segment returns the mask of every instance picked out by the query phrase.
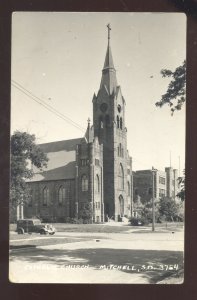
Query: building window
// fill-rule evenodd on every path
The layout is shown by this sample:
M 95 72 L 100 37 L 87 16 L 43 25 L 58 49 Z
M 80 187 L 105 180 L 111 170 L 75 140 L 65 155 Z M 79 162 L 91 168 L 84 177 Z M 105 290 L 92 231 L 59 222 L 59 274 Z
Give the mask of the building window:
M 107 128 L 110 124 L 110 119 L 109 115 L 106 115 L 105 118 L 106 126 Z
M 130 195 L 130 191 L 131 193 L 130 188 L 130 182 L 128 180 L 127 185 L 127 193 L 129 197 Z
M 81 159 L 81 166 L 87 166 L 88 162 L 88 160 L 86 159 Z
M 159 197 L 162 198 L 165 196 L 165 190 L 163 189 L 159 189 Z
M 86 175 L 83 175 L 81 179 L 82 191 L 88 191 L 88 179 Z
M 96 192 L 99 193 L 100 191 L 100 180 L 98 175 L 96 175 Z
M 99 159 L 95 159 L 95 165 L 98 166 L 100 165 Z
M 120 117 L 120 129 L 122 129 L 122 117 Z
M 62 187 L 59 188 L 58 195 L 58 202 L 59 206 L 62 206 L 65 199 L 65 187 L 60 186 Z
M 124 157 L 124 150 L 121 143 L 120 143 L 118 147 L 118 156 L 120 157 Z
M 100 202 L 95 202 L 95 207 L 96 209 L 100 209 Z
M 46 187 L 44 187 L 43 192 L 43 206 L 48 206 L 49 200 L 49 189 Z
M 124 188 L 124 173 L 123 169 L 122 164 L 120 164 L 119 169 L 119 187 L 122 191 Z
M 28 205 L 30 207 L 32 207 L 33 201 L 33 190 L 31 190 L 33 189 L 29 190 L 29 194 Z
M 151 186 L 148 190 L 148 194 L 151 195 L 152 195 L 152 190 Z
M 120 149 L 118 144 L 118 156 L 120 156 Z
M 119 128 L 119 116 L 117 116 L 117 128 Z
M 99 119 L 99 124 L 100 128 L 103 128 L 103 117 L 101 115 Z
M 163 177 L 159 177 L 159 182 L 160 184 L 164 184 L 165 186 L 165 178 Z

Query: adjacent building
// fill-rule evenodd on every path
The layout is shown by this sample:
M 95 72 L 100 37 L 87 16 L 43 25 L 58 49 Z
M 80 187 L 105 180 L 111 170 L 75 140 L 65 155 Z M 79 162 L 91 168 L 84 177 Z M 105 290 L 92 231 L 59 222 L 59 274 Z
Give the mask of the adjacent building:
M 155 199 L 159 200 L 163 197 L 169 197 L 175 199 L 178 192 L 178 170 L 174 169 L 171 167 L 166 167 L 165 170 L 166 171 L 148 169 L 150 170 L 141 170 L 134 172 L 133 171 L 134 198 L 134 202 L 138 200 L 140 197 L 140 200 L 143 204 L 150 201 L 152 199 L 153 191 L 153 187 L 154 189 L 154 195 Z

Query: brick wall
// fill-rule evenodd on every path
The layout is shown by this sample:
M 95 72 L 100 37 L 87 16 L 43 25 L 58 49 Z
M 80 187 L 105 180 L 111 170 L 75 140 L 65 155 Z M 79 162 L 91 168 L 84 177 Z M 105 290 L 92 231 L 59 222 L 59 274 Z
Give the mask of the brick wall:
M 28 204 L 25 205 L 24 210 L 24 216 L 28 218 L 35 216 L 37 216 L 47 220 L 48 219 L 52 221 L 58 221 L 64 220 L 68 217 L 74 217 L 74 213 L 75 207 L 74 205 L 75 201 L 75 184 L 74 180 L 55 180 L 57 181 L 33 182 L 28 184 L 32 192 L 32 201 Z M 61 204 L 59 202 L 59 191 L 60 187 L 65 188 L 65 196 Z M 47 188 L 49 192 L 47 200 L 47 204 L 42 203 L 44 198 L 43 193 L 44 188 Z

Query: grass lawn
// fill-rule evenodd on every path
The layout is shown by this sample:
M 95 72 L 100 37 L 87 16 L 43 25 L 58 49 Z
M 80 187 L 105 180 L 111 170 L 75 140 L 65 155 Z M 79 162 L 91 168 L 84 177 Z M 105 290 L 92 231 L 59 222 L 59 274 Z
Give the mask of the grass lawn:
M 94 237 L 68 237 L 56 237 L 55 235 L 51 236 L 45 235 L 33 234 L 26 234 L 22 235 L 11 235 L 10 244 L 10 249 L 16 249 L 23 248 L 40 246 L 51 245 L 61 244 L 77 242 L 84 241 L 88 241 L 93 239 Z M 98 237 L 95 237 L 95 239 L 97 238 L 98 240 Z
M 111 226 L 103 224 L 77 224 L 59 223 L 54 223 L 53 225 L 56 229 L 57 232 L 88 232 L 99 233 L 97 232 L 106 233 L 118 233 L 127 231 L 132 228 L 130 227 L 132 226 Z M 17 230 L 16 229 L 16 225 L 15 224 L 11 224 L 10 226 L 10 230 L 13 231 Z
M 115 226 L 111 225 L 110 226 L 105 224 L 79 224 L 59 223 L 53 223 L 54 227 L 55 227 L 57 232 L 79 232 L 106 233 L 123 233 L 128 231 L 129 230 L 133 229 L 140 230 L 149 229 L 149 227 L 151 231 L 151 223 L 147 226 L 138 226 L 122 225 L 118 226 L 116 223 Z M 158 231 L 162 230 L 171 231 L 178 231 L 182 229 L 183 227 L 183 223 L 172 223 L 174 222 L 170 223 L 155 224 L 155 230 Z M 16 224 L 10 224 L 10 231 L 15 231 L 16 229 Z

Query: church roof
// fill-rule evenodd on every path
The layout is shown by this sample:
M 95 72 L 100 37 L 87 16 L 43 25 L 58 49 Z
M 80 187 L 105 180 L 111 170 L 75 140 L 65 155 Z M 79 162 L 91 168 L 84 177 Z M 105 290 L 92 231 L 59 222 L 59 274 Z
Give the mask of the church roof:
M 75 139 L 67 140 L 41 144 L 38 146 L 46 153 L 49 160 L 47 166 L 47 168 L 40 172 L 38 169 L 34 168 L 35 176 L 28 182 L 45 181 L 52 180 L 71 179 L 75 179 L 76 151 L 76 146 L 85 140 L 84 138 L 79 138 Z
M 84 138 L 77 138 L 75 139 L 65 140 L 52 142 L 41 144 L 39 144 L 39 147 L 46 153 L 53 152 L 57 152 L 62 150 L 71 151 L 76 149 L 76 145 L 81 143 Z

